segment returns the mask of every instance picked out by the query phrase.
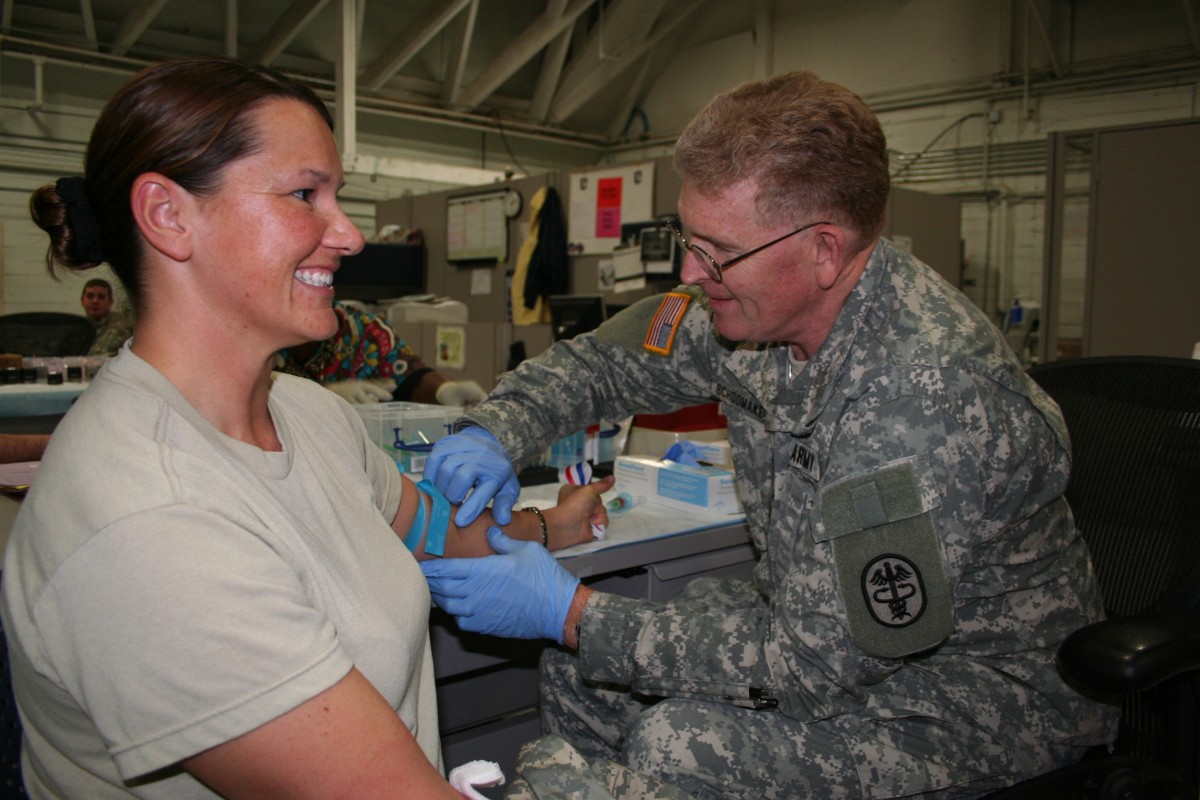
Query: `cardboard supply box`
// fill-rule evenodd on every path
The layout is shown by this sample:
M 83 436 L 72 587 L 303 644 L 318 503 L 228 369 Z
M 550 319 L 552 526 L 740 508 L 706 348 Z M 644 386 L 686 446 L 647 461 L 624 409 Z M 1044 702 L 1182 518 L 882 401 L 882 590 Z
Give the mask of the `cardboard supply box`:
M 665 414 L 635 414 L 625 453 L 633 455 L 647 455 L 661 457 L 675 442 L 686 441 L 695 443 L 727 440 L 727 420 L 720 412 L 720 404 L 713 402 L 684 408 Z M 729 458 L 701 458 L 715 464 L 730 464 Z
M 713 441 L 690 441 L 685 435 L 682 440 L 689 441 L 695 449 L 694 455 L 699 461 L 706 462 L 714 466 L 728 468 L 732 467 L 732 458 L 730 444 L 727 438 Z
M 426 322 L 464 324 L 468 322 L 468 309 L 464 302 L 441 298 L 416 301 L 401 298 L 381 301 L 379 305 L 382 314 L 390 325 L 405 323 Z
M 732 470 L 716 467 L 691 466 L 668 461 L 632 456 L 617 456 L 614 467 L 618 489 L 631 495 L 685 510 L 721 515 L 733 515 L 743 513 L 737 493 Z

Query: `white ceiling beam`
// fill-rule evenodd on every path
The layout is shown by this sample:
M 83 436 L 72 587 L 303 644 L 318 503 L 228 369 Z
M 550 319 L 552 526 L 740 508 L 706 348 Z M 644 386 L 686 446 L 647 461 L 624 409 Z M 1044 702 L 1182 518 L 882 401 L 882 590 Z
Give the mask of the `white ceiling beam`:
M 641 60 L 636 77 L 631 81 L 622 101 L 613 115 L 612 124 L 607 132 L 610 137 L 615 139 L 625 134 L 633 110 L 637 105 L 644 89 L 651 65 L 654 60 L 654 49 L 652 48 Z
M 227 57 L 236 58 L 238 53 L 238 21 L 237 17 L 238 7 L 238 0 L 225 0 L 224 33 L 224 52 Z
M 336 114 L 335 137 L 339 151 L 344 157 L 356 153 L 357 137 L 356 119 L 357 115 L 357 69 L 359 34 L 358 0 L 340 0 L 338 33 L 339 43 L 335 73 L 335 94 Z
M 403 34 L 393 41 L 384 53 L 365 69 L 363 75 L 363 84 L 373 91 L 377 91 L 444 28 L 465 7 L 472 4 L 474 0 L 453 0 L 449 2 L 434 0 Z
M 96 36 L 96 14 L 91 11 L 91 0 L 79 0 L 79 16 L 83 18 L 83 34 L 88 42 L 88 48 L 100 53 L 100 37 Z
M 280 56 L 287 46 L 312 20 L 327 4 L 329 0 L 294 0 L 291 6 L 281 15 L 256 52 L 251 55 L 250 60 L 259 63 L 269 65 Z
M 169 0 L 141 0 L 126 16 L 122 22 L 114 39 L 111 51 L 114 55 L 123 56 L 136 41 L 166 4 Z
M 1192 6 L 1192 0 L 1180 0 L 1184 14 L 1186 27 L 1189 35 L 1189 40 L 1193 46 L 1193 51 L 1196 55 L 1200 55 L 1200 35 L 1198 35 L 1196 18 Z
M 1047 56 L 1050 61 L 1055 77 L 1062 77 L 1064 73 L 1055 51 L 1054 44 L 1034 0 L 1028 0 L 1027 5 L 1028 13 L 1035 26 L 1042 41 Z
M 667 0 L 614 0 L 603 8 L 598 18 L 575 51 L 573 58 L 563 71 L 547 118 L 556 121 L 566 118 L 611 80 L 614 74 L 627 68 L 649 36 L 650 28 L 659 17 Z
M 593 4 L 596 0 L 573 0 L 561 14 L 544 13 L 512 41 L 480 74 L 465 90 L 460 99 L 462 106 L 469 109 L 477 107 L 510 77 L 564 30 L 570 27 L 578 16 Z
M 94 51 L 99 51 L 99 46 L 93 10 L 91 0 L 80 0 L 80 9 L 88 48 Z
M 637 59 L 677 28 L 699 4 L 699 0 L 686 0 L 673 6 L 669 14 L 659 15 L 665 0 L 649 3 L 644 0 L 618 0 L 606 8 L 604 31 L 598 23 L 593 30 L 588 43 L 568 66 L 550 111 L 549 120 L 560 124 L 591 99 Z M 645 34 L 652 24 L 654 29 L 641 38 L 633 35 L 640 27 Z
M 565 28 L 548 46 L 544 55 L 537 83 L 532 97 L 528 119 L 535 122 L 544 122 L 548 116 L 550 104 L 557 88 L 570 46 L 574 22 Z M 566 7 L 568 0 L 550 0 L 547 7 L 547 13 L 554 13 L 561 16 Z
M 467 59 L 469 55 L 478 15 L 478 0 L 472 0 L 469 6 L 457 18 L 456 28 L 452 43 L 442 97 L 444 103 L 449 107 L 454 107 L 461 91 L 462 77 L 465 71 Z
M 464 186 L 480 185 L 505 180 L 505 173 L 500 170 L 492 170 L 433 163 L 426 160 L 379 157 L 359 153 L 344 160 L 344 169 L 348 175 L 382 176 Z

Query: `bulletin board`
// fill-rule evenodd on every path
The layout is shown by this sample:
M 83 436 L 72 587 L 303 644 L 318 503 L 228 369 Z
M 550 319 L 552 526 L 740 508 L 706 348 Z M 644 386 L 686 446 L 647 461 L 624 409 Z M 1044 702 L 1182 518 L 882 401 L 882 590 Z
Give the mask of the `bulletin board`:
M 508 252 L 508 222 L 503 205 L 504 192 L 447 199 L 447 260 L 453 262 L 506 261 Z
M 571 254 L 610 254 L 619 243 L 622 223 L 652 219 L 654 176 L 654 163 L 650 162 L 608 169 L 596 169 L 570 174 L 568 225 L 568 249 Z

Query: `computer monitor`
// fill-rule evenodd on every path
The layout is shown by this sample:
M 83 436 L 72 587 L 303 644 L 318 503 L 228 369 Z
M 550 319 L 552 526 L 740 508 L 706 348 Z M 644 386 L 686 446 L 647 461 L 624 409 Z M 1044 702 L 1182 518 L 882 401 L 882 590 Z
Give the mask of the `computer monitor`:
M 420 245 L 369 243 L 359 253 L 341 259 L 340 266 L 334 277 L 334 292 L 339 299 L 350 299 L 373 303 L 383 299 L 425 292 L 424 248 Z
M 606 318 L 605 302 L 603 295 L 554 295 L 547 298 L 550 311 L 553 337 L 555 341 L 572 338 L 578 335 L 596 329 Z

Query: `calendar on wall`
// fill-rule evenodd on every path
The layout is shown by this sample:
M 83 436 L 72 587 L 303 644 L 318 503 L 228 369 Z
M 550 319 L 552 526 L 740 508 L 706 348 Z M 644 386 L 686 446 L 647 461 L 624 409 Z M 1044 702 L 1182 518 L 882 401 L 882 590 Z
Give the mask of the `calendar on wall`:
M 453 262 L 506 261 L 508 252 L 508 220 L 504 208 L 504 191 L 486 194 L 447 199 L 447 260 Z

